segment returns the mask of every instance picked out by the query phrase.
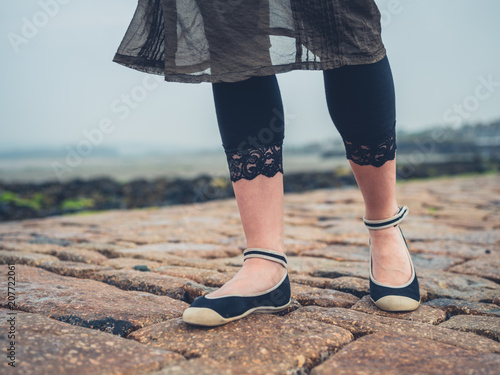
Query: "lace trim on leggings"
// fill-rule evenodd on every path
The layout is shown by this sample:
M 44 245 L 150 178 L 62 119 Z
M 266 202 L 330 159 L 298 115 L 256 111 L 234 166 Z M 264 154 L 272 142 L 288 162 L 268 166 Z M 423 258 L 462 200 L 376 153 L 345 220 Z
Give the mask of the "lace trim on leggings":
M 346 157 L 359 165 L 371 165 L 377 167 L 382 166 L 386 161 L 395 159 L 396 143 L 394 134 L 393 134 L 386 137 L 382 142 L 375 144 L 367 144 L 366 142 L 350 141 L 344 140 L 344 143 L 346 151 Z
M 244 179 L 251 180 L 260 174 L 264 175 L 268 177 L 272 177 L 278 172 L 283 173 L 282 160 L 282 145 L 268 145 L 266 146 L 260 146 L 252 149 L 238 150 L 232 150 L 226 151 L 227 158 L 230 174 L 230 178 L 233 182 L 243 178 Z

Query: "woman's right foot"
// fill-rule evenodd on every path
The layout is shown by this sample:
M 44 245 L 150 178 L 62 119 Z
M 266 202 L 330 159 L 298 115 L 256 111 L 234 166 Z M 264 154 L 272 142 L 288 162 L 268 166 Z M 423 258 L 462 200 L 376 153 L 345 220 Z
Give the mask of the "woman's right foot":
M 413 266 L 407 245 L 402 232 L 398 225 L 408 213 L 408 207 L 404 206 L 399 208 L 397 213 L 391 217 L 379 220 L 368 219 L 364 218 L 365 225 L 369 228 L 371 236 L 378 231 L 379 232 L 382 245 L 387 246 L 387 249 L 377 248 L 378 256 L 373 257 L 373 249 L 370 239 L 370 267 L 369 271 L 370 293 L 370 297 L 374 304 L 382 310 L 394 312 L 411 311 L 417 309 L 420 304 L 420 296 L 418 279 Z M 373 273 L 373 263 L 378 262 L 377 278 Z M 400 245 L 395 240 L 395 229 L 399 231 Z M 404 242 L 404 255 L 400 249 L 399 250 Z M 403 258 L 405 254 L 406 259 Z

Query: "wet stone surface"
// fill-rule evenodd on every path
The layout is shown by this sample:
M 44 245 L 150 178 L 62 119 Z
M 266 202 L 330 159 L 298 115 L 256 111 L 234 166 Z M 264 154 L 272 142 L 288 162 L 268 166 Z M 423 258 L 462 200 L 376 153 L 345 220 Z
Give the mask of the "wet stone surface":
M 417 310 L 411 312 L 395 313 L 388 312 L 378 309 L 372 301 L 369 296 L 365 296 L 355 304 L 352 307 L 353 310 L 360 311 L 365 313 L 388 317 L 390 318 L 401 319 L 431 324 L 438 324 L 442 322 L 446 319 L 446 314 L 443 310 L 436 309 L 426 305 L 420 305 Z
M 168 365 L 160 371 L 149 373 L 149 375 L 227 375 L 252 375 L 251 369 L 249 370 L 236 364 L 232 365 L 212 359 L 208 357 L 198 357 L 186 361 L 182 361 Z
M 68 276 L 82 278 L 92 278 L 97 272 L 102 271 L 110 270 L 113 268 L 103 266 L 84 263 L 65 261 L 46 262 L 39 263 L 38 267 L 42 268 L 48 271 L 59 274 L 64 276 Z
M 19 265 L 16 269 L 16 307 L 20 310 L 39 314 L 76 325 L 100 330 L 123 336 L 139 328 L 165 320 L 180 316 L 188 304 L 165 296 L 157 296 L 149 293 L 132 291 L 125 291 L 98 281 L 61 276 L 39 268 Z M 7 274 L 7 266 L 3 265 L 0 269 L 3 274 Z M 0 307 L 7 307 L 7 301 L 0 301 Z
M 409 336 L 431 339 L 470 350 L 474 350 L 482 352 L 493 352 L 500 353 L 500 344 L 490 339 L 486 338 L 467 332 L 461 332 L 424 323 L 410 321 L 373 315 L 364 313 L 350 309 L 334 308 L 325 308 L 317 306 L 306 306 L 291 313 L 291 316 L 298 316 L 302 318 L 312 319 L 338 326 L 348 330 L 357 337 L 379 332 L 388 332 L 402 334 Z
M 435 254 L 453 257 L 459 257 L 467 259 L 483 257 L 492 253 L 491 246 L 488 244 L 483 244 L 480 242 L 476 243 L 460 242 L 461 241 L 451 239 L 451 240 L 420 241 L 413 241 L 409 244 L 409 248 L 414 252 L 426 254 Z M 500 252 L 496 251 L 494 252 L 497 254 Z
M 364 296 L 369 294 L 369 280 L 360 278 L 353 277 L 349 277 L 345 276 L 347 277 L 342 277 L 336 278 L 330 281 L 327 285 L 327 287 L 333 289 L 341 291 L 355 295 L 360 298 Z
M 169 266 L 164 266 L 153 269 L 156 273 L 189 279 L 202 284 L 213 287 L 219 287 L 228 281 L 234 276 L 236 272 L 219 272 L 216 270 L 206 269 L 202 269 L 191 267 Z
M 343 307 L 348 308 L 358 302 L 359 298 L 351 294 L 346 293 L 330 289 L 324 289 L 306 286 L 299 284 L 291 283 L 292 297 L 298 301 L 302 306 L 313 305 L 328 307 Z
M 180 316 L 194 298 L 217 289 L 232 278 L 241 267 L 246 242 L 235 199 L 210 201 L 203 204 L 105 212 L 0 223 L 0 270 L 7 293 L 8 264 L 15 275 L 15 304 L 12 311 L 7 309 L 9 299 L 0 299 L 0 345 L 7 348 L 7 313 L 16 313 L 16 357 L 21 366 L 13 371 L 4 359 L 0 365 L 1 372 L 27 374 L 101 374 L 190 375 L 221 374 L 262 375 L 439 373 L 444 374 L 497 374 L 499 369 L 500 270 L 500 218 L 497 199 L 500 195 L 500 176 L 490 175 L 401 182 L 397 187 L 398 200 L 411 209 L 401 226 L 407 240 L 421 286 L 422 304 L 415 312 L 389 313 L 377 309 L 369 299 L 368 262 L 368 232 L 362 221 L 364 205 L 359 189 L 324 189 L 285 195 L 285 248 L 289 262 L 289 274 L 292 285 L 292 302 L 289 308 L 274 314 L 252 314 L 240 320 L 213 329 L 184 324 Z
M 474 259 L 450 268 L 449 271 L 458 273 L 463 274 L 473 275 L 489 279 L 496 282 L 500 282 L 500 256 L 490 256 L 478 259 Z
M 68 247 L 66 248 L 61 248 L 42 250 L 38 250 L 36 251 L 52 255 L 63 261 L 69 261 L 85 263 L 98 265 L 107 260 L 107 257 L 98 252 L 90 250 Z
M 423 271 L 419 276 L 420 288 L 426 290 L 428 294 L 428 299 L 446 298 L 467 300 L 479 302 L 492 302 L 500 293 L 500 285 L 490 280 L 476 276 L 459 274 L 453 272 L 433 271 Z
M 52 374 L 93 374 L 142 373 L 158 370 L 170 364 L 185 362 L 185 358 L 180 354 L 157 348 L 152 348 L 118 336 L 61 322 L 41 315 L 22 312 L 17 312 L 15 316 L 17 335 L 15 339 L 15 368 L 7 367 L 6 358 L 2 358 L 2 373 L 7 374 L 13 373 L 27 375 Z M 7 332 L 10 324 L 8 320 L 14 315 L 8 315 L 11 311 L 7 309 L 0 309 L 0 328 L 3 332 Z M 10 341 L 6 335 L 0 335 L 0 345 L 4 348 L 9 348 Z
M 459 330 L 459 331 L 472 332 L 482 335 L 500 342 L 500 321 L 497 317 L 479 316 L 457 315 L 452 317 L 448 320 L 440 325 L 441 327 Z
M 402 336 L 384 333 L 380 333 L 360 338 L 314 369 L 310 375 L 343 374 L 347 375 L 356 374 L 446 374 L 452 375 L 459 374 L 494 374 L 500 364 L 500 354 L 480 353 L 422 338 Z
M 241 250 L 234 247 L 225 246 L 221 245 L 197 243 L 186 243 L 182 242 L 178 243 L 168 243 L 151 244 L 138 247 L 134 249 L 124 249 L 120 251 L 123 254 L 141 252 L 148 252 L 162 254 L 169 254 L 189 258 L 206 258 L 208 259 L 240 255 Z
M 92 274 L 92 278 L 117 287 L 124 290 L 130 290 L 141 291 L 163 296 L 167 296 L 174 299 L 185 301 L 191 303 L 196 296 L 202 295 L 204 291 L 208 291 L 211 289 L 187 279 L 169 276 L 151 272 L 143 272 L 136 270 L 106 270 Z
M 493 304 L 482 303 L 470 301 L 463 300 L 445 299 L 436 299 L 429 301 L 424 304 L 432 307 L 441 309 L 449 315 L 457 315 L 461 314 L 472 315 L 477 315 L 492 316 L 500 318 L 500 306 Z
M 145 266 L 149 270 L 153 269 L 157 267 L 161 267 L 162 264 L 159 262 L 141 259 L 133 258 L 120 257 L 116 258 L 108 259 L 100 264 L 103 266 L 110 267 L 117 269 L 135 269 L 138 267 L 144 268 Z
M 353 337 L 348 331 L 334 326 L 305 319 L 282 317 L 270 314 L 253 314 L 244 319 L 213 328 L 200 328 L 184 324 L 180 319 L 174 319 L 133 332 L 129 337 L 141 343 L 181 353 L 188 358 L 206 356 L 230 365 L 242 367 L 256 374 L 281 374 L 287 371 L 296 371 L 302 368 L 311 368 L 325 357 L 352 341 Z
M 326 278 L 316 277 L 304 275 L 294 274 L 289 274 L 290 280 L 292 282 L 299 284 L 310 286 L 312 287 L 325 288 L 332 282 L 332 279 Z
M 56 262 L 60 260 L 58 258 L 50 255 L 44 254 L 16 251 L 0 250 L 0 264 L 23 264 L 33 266 L 37 266 L 43 262 Z

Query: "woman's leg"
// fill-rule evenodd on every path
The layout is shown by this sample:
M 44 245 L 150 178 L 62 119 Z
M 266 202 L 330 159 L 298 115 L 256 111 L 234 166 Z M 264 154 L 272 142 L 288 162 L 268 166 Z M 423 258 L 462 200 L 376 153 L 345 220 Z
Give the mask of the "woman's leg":
M 324 71 L 324 77 L 326 96 L 329 111 L 333 121 L 344 141 L 346 154 L 365 202 L 365 218 L 374 220 L 392 217 L 398 210 L 395 188 L 396 178 L 395 94 L 392 74 L 387 56 L 380 61 L 372 64 L 346 66 L 336 69 Z M 370 234 L 373 263 L 373 275 L 376 281 L 386 284 L 396 286 L 406 283 L 411 278 L 411 267 L 406 253 L 405 245 L 396 226 L 381 230 L 369 230 Z
M 232 183 L 248 247 L 258 247 L 284 252 L 284 226 L 282 148 L 284 136 L 284 118 L 281 97 L 276 76 L 254 77 L 244 81 L 229 83 L 213 83 L 213 91 L 218 123 L 223 146 L 226 154 Z M 258 258 L 252 258 L 246 260 L 235 277 L 209 296 L 214 297 L 230 294 L 247 294 L 260 292 L 275 286 L 284 275 L 285 269 L 278 263 Z

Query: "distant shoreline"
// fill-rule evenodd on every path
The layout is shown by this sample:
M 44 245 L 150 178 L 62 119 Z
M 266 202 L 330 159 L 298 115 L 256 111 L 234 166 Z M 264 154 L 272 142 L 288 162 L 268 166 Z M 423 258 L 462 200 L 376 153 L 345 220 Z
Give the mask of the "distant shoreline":
M 0 182 L 0 221 L 18 220 L 91 211 L 99 211 L 113 209 L 129 209 L 147 207 L 157 207 L 182 204 L 194 204 L 211 200 L 231 198 L 234 194 L 227 170 L 219 173 L 202 173 L 192 178 L 175 176 L 169 177 L 159 177 L 151 179 L 141 178 L 125 181 L 107 177 L 90 179 L 74 179 L 66 182 L 14 183 Z M 486 159 L 478 156 L 468 160 L 455 160 L 435 162 L 420 162 L 418 158 L 407 158 L 409 163 L 397 165 L 398 181 L 420 178 L 427 178 L 466 174 L 500 173 L 500 159 Z M 306 191 L 315 189 L 328 188 L 334 189 L 357 185 L 354 177 L 344 157 L 341 166 L 324 170 L 314 170 L 313 164 L 294 171 L 284 168 L 284 193 Z M 228 167 L 224 163 L 224 169 Z

